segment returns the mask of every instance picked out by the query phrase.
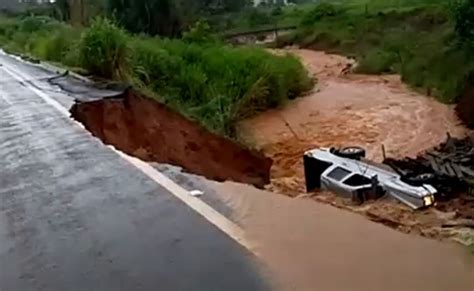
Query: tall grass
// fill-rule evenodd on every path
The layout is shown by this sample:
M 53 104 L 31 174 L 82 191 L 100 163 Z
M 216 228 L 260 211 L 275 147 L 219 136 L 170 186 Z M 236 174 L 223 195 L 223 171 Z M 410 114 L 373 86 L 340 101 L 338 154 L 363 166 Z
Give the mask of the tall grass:
M 68 57 L 77 51 L 76 45 L 81 32 L 66 25 L 47 17 L 28 17 L 21 20 L 0 17 L 0 44 L 7 52 L 19 54 L 27 54 L 42 59 L 55 62 L 61 62 L 71 66 L 78 66 L 78 61 L 76 58 L 72 59 Z
M 98 18 L 92 22 L 91 27 L 83 32 L 79 45 L 79 51 L 80 63 L 84 69 L 88 70 L 92 74 L 107 78 L 125 79 L 126 75 L 127 49 L 127 34 L 121 29 L 117 27 L 109 20 L 102 18 Z
M 152 88 L 159 93 L 166 102 L 178 108 L 184 108 L 185 113 L 205 123 L 211 128 L 230 136 L 234 134 L 233 124 L 240 119 L 250 116 L 261 110 L 278 106 L 289 98 L 294 98 L 310 88 L 312 83 L 303 67 L 298 60 L 291 56 L 278 56 L 272 55 L 259 48 L 235 48 L 216 43 L 199 44 L 195 43 L 188 43 L 178 40 L 143 39 L 132 43 L 133 56 L 132 58 L 136 73 L 141 82 Z
M 75 31 L 71 27 L 46 19 L 29 19 L 18 22 L 6 20 L 4 26 L 0 18 L 0 40 L 5 39 L 0 45 L 15 52 L 29 54 L 42 59 L 60 62 L 67 65 L 86 69 L 89 73 L 103 77 L 129 81 L 138 86 L 157 94 L 161 100 L 214 131 L 231 137 L 235 137 L 235 126 L 236 122 L 257 112 L 280 105 L 290 98 L 295 98 L 312 87 L 312 81 L 299 61 L 291 56 L 277 56 L 255 47 L 242 47 L 238 48 L 225 45 L 207 34 L 208 27 L 201 24 L 185 35 L 184 39 L 163 39 L 129 35 L 106 19 L 98 19 L 87 29 L 81 32 Z M 31 25 L 35 21 L 40 24 Z

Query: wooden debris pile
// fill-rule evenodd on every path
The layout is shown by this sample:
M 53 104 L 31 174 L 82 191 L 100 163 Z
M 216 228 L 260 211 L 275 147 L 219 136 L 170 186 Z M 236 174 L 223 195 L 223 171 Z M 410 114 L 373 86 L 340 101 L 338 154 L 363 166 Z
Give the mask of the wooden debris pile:
M 388 165 L 401 175 L 403 180 L 408 183 L 416 185 L 429 184 L 435 187 L 439 193 L 438 200 L 447 200 L 456 197 L 461 193 L 465 193 L 469 191 L 470 187 L 474 186 L 474 137 L 469 137 L 462 139 L 453 138 L 448 134 L 446 141 L 435 148 L 427 151 L 419 156 L 415 159 L 407 158 L 401 160 L 385 159 L 384 163 Z

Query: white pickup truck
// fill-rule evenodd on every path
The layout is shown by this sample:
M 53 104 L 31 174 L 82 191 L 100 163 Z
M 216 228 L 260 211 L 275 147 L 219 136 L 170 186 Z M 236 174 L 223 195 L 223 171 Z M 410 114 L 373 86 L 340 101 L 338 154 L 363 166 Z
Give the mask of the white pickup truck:
M 380 165 L 364 160 L 365 152 L 363 149 L 356 147 L 350 147 L 339 150 L 326 148 L 322 148 L 311 150 L 305 153 L 304 158 L 304 165 L 307 191 L 310 192 L 316 189 L 324 189 L 329 190 L 343 196 L 362 202 L 368 199 L 376 199 L 386 194 L 391 196 L 414 209 L 418 209 L 432 206 L 435 202 L 435 195 L 437 191 L 433 186 L 424 184 L 418 185 L 412 185 L 402 181 L 400 175 Z

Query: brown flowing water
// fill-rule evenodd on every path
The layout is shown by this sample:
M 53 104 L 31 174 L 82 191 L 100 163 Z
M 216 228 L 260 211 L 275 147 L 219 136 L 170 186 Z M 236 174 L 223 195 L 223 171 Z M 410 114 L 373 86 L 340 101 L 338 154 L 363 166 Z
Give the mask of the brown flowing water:
M 247 185 L 231 183 L 212 184 L 225 203 L 233 210 L 233 218 L 245 231 L 247 238 L 255 244 L 254 250 L 265 265 L 264 269 L 268 271 L 278 290 L 311 291 L 317 290 L 344 291 L 365 291 L 369 290 L 400 291 L 417 291 L 421 290 L 438 291 L 450 290 L 463 291 L 474 291 L 474 258 L 464 248 L 451 242 L 441 242 L 417 236 L 398 232 L 379 224 L 369 221 L 362 216 L 317 202 L 302 198 L 291 198 L 259 190 Z
M 281 108 L 263 113 L 240 124 L 240 134 L 274 160 L 271 172 L 271 183 L 268 190 L 297 198 L 293 199 L 231 184 L 220 184 L 228 204 L 235 210 L 237 220 L 244 228 L 250 237 L 259 243 L 258 252 L 281 282 L 283 290 L 469 290 L 474 288 L 473 257 L 463 252 L 463 247 L 415 236 L 419 235 L 443 240 L 449 238 L 467 245 L 474 242 L 472 229 L 442 229 L 441 223 L 455 216 L 455 211 L 442 212 L 434 208 L 422 211 L 414 211 L 394 201 L 380 200 L 357 206 L 330 193 L 304 194 L 304 179 L 302 156 L 305 151 L 320 146 L 359 145 L 365 147 L 369 158 L 378 161 L 382 159 L 381 144 L 385 145 L 388 156 L 395 157 L 413 156 L 442 142 L 448 132 L 453 136 L 462 136 L 469 132 L 460 123 L 451 105 L 442 104 L 431 98 L 408 88 L 397 75 L 374 76 L 341 73 L 353 61 L 341 56 L 306 50 L 295 49 L 285 51 L 297 55 L 318 80 L 317 86 L 307 96 L 291 101 Z M 390 226 L 398 231 L 368 221 L 362 216 Z M 335 208 L 342 208 L 362 215 L 358 215 Z
M 359 145 L 367 149 L 368 158 L 380 162 L 382 158 L 381 146 L 385 145 L 387 156 L 397 158 L 412 156 L 437 145 L 445 139 L 448 131 L 452 136 L 464 136 L 468 131 L 459 121 L 452 105 L 443 104 L 430 97 L 416 92 L 405 85 L 398 75 L 384 75 L 380 76 L 341 73 L 354 61 L 342 56 L 308 50 L 292 49 L 276 53 L 288 52 L 297 55 L 306 66 L 309 72 L 319 80 L 314 90 L 306 96 L 290 102 L 281 108 L 263 113 L 240 124 L 241 135 L 263 151 L 275 161 L 271 170 L 271 184 L 268 189 L 292 197 L 304 195 L 304 177 L 302 161 L 303 152 L 316 147 Z M 445 213 L 433 210 L 415 212 L 396 202 L 383 200 L 356 206 L 330 193 L 311 194 L 313 199 L 363 214 L 373 220 L 385 223 L 404 232 L 415 233 L 425 236 L 438 238 L 453 237 L 467 244 L 471 242 L 458 237 L 466 237 L 462 230 L 442 229 L 440 217 L 446 217 Z

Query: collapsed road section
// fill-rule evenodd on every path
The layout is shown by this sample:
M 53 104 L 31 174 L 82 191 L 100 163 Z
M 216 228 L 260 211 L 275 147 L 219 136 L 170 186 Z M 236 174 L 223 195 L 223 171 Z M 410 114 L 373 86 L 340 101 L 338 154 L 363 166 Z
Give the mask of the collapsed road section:
M 186 203 L 172 190 L 104 146 L 66 117 L 68 105 L 74 99 L 44 82 L 51 74 L 6 56 L 0 56 L 0 128 L 0 290 L 51 290 L 268 290 L 269 280 L 260 270 L 257 259 L 231 237 L 214 221 Z
M 204 176 L 210 179 L 218 181 L 232 180 L 238 182 L 251 184 L 261 188 L 270 182 L 270 169 L 273 161 L 259 152 L 249 150 L 225 138 L 212 133 L 157 101 L 142 96 L 132 90 L 126 90 L 123 94 L 114 97 L 85 102 L 77 101 L 71 109 L 72 117 L 83 124 L 92 134 L 100 139 L 106 144 L 112 145 L 124 152 L 139 158 L 145 161 L 171 164 L 182 167 L 185 171 Z

